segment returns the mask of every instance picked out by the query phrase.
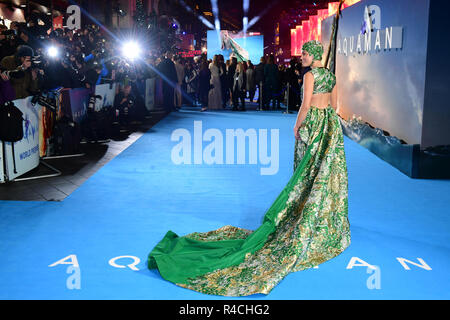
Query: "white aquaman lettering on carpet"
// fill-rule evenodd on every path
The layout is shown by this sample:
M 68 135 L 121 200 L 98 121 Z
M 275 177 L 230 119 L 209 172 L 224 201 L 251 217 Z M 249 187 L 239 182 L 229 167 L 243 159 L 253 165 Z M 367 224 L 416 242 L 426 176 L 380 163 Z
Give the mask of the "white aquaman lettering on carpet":
M 80 268 L 76 254 L 72 254 L 55 262 L 48 266 L 52 268 L 61 265 L 70 265 L 67 269 L 66 273 L 70 275 L 66 280 L 66 287 L 71 290 L 76 289 L 81 289 L 81 275 Z M 356 267 L 360 267 L 367 268 L 367 273 L 370 275 L 366 281 L 366 285 L 369 290 L 375 289 L 380 290 L 381 288 L 381 270 L 379 266 L 370 264 L 358 257 L 351 257 L 345 269 L 351 270 Z M 137 266 L 141 261 L 138 257 L 130 255 L 123 255 L 109 259 L 109 266 L 120 269 L 129 269 L 135 271 L 141 270 Z M 402 257 L 398 257 L 396 258 L 405 271 L 411 270 L 409 265 L 413 265 L 424 270 L 430 271 L 433 269 L 421 258 L 417 258 L 419 263 L 412 261 Z M 313 269 L 320 269 L 316 265 Z

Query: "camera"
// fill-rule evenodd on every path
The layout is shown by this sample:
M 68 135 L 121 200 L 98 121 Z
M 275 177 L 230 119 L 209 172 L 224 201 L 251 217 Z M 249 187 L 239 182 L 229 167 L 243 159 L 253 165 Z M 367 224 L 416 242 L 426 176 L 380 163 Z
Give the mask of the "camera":
M 42 56 L 33 56 L 31 59 L 31 68 L 36 69 L 41 69 L 43 66 L 43 61 L 41 57 Z
M 20 68 L 19 68 L 15 70 L 6 70 L 1 73 L 12 79 L 16 79 L 23 78 L 25 74 L 24 72 L 25 71 Z
M 41 92 L 33 97 L 31 101 L 32 105 L 34 105 L 37 103 L 38 103 L 43 106 L 49 108 L 52 112 L 56 112 L 57 110 L 57 103 L 55 98 L 51 98 L 44 96 Z
M 105 46 L 105 42 L 104 38 L 101 42 L 97 43 L 97 45 L 94 51 L 93 52 L 95 56 L 99 59 L 103 59 L 106 58 L 107 54 L 107 51 Z
M 6 30 L 2 32 L 1 35 L 4 35 L 7 41 L 8 40 L 13 40 L 17 35 L 17 31 L 15 30 Z

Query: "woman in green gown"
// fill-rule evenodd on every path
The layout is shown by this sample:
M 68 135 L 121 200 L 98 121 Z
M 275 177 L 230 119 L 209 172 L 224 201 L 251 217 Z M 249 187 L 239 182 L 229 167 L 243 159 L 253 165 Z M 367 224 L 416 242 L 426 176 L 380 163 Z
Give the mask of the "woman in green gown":
M 312 68 L 304 77 L 304 88 L 303 101 L 294 126 L 295 143 L 294 158 L 294 172 L 287 184 L 265 214 L 261 226 L 253 231 L 228 225 L 216 230 L 205 232 L 196 232 L 180 237 L 170 230 L 148 255 L 148 269 L 157 268 L 163 278 L 185 288 L 208 294 L 227 296 L 244 296 L 260 293 L 267 294 L 289 273 L 314 267 L 337 256 L 350 245 L 350 228 L 348 218 L 348 180 L 342 128 L 336 111 L 336 79 L 334 74 L 321 66 L 323 48 L 320 42 L 313 40 L 303 44 L 302 64 Z

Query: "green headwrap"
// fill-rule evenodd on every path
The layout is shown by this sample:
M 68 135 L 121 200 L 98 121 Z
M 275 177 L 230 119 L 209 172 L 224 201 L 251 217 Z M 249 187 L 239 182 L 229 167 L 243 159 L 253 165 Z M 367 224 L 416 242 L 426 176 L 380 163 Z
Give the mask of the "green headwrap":
M 322 60 L 322 56 L 324 52 L 323 46 L 322 45 L 320 41 L 315 40 L 311 40 L 303 44 L 302 49 L 304 51 L 308 52 L 308 54 L 313 56 L 314 58 L 314 60 L 318 60 L 320 61 Z

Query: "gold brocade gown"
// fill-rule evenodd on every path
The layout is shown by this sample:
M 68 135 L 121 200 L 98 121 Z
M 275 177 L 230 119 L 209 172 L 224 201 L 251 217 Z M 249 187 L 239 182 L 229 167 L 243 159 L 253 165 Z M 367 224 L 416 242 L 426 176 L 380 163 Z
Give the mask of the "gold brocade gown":
M 258 293 L 267 294 L 289 273 L 314 267 L 337 256 L 350 245 L 350 227 L 348 217 L 348 179 L 343 134 L 338 115 L 330 105 L 323 110 L 311 105 L 303 124 L 299 130 L 300 140 L 296 140 L 294 154 L 294 173 L 275 201 L 265 214 L 261 226 L 253 231 L 228 225 L 216 230 L 200 233 L 193 233 L 180 237 L 170 230 L 148 255 L 148 268 L 158 268 L 162 277 L 182 287 L 208 294 L 227 296 L 245 296 Z M 335 75 L 325 68 L 315 68 L 311 70 L 314 77 L 314 93 L 330 92 L 335 84 Z

